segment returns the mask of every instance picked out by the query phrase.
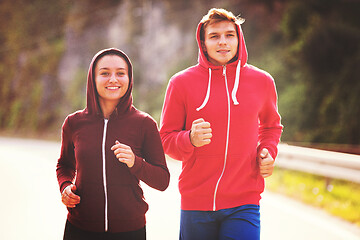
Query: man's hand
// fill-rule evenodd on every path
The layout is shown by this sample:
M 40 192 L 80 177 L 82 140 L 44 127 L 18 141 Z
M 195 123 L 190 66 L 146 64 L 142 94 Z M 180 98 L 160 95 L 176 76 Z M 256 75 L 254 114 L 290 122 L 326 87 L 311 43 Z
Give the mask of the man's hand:
M 258 157 L 259 164 L 260 170 L 260 175 L 264 178 L 271 176 L 273 172 L 274 167 L 274 163 L 275 161 L 270 154 L 266 148 L 264 148 L 259 152 Z
M 208 144 L 211 142 L 212 134 L 212 130 L 210 126 L 210 123 L 205 121 L 205 120 L 201 118 L 193 121 L 190 133 L 190 140 L 193 146 L 198 147 L 200 147 Z

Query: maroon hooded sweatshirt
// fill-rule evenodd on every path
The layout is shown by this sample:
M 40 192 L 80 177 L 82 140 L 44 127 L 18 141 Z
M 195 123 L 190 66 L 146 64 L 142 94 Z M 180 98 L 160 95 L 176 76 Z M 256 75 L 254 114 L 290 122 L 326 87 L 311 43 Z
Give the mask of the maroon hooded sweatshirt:
M 81 199 L 79 204 L 74 208 L 68 208 L 68 220 L 74 225 L 84 230 L 99 232 L 123 232 L 136 230 L 145 226 L 145 214 L 148 209 L 148 205 L 144 200 L 143 192 L 139 184 L 139 179 L 154 188 L 162 191 L 166 189 L 169 183 L 169 172 L 167 168 L 163 149 L 156 122 L 147 114 L 136 109 L 132 104 L 132 88 L 133 84 L 132 71 L 132 65 L 129 59 L 121 50 L 111 48 L 101 51 L 95 55 L 89 67 L 87 83 L 87 105 L 85 109 L 68 115 L 62 126 L 62 141 L 60 157 L 57 164 L 56 172 L 61 193 L 67 185 L 74 183 L 77 188 L 76 193 Z M 99 103 L 94 76 L 94 69 L 97 60 L 107 52 L 111 52 L 123 57 L 128 64 L 130 84 L 127 91 L 121 99 L 114 112 L 108 119 L 104 119 Z M 131 169 L 125 164 L 118 161 L 111 149 L 116 140 L 130 146 L 135 155 L 135 164 Z

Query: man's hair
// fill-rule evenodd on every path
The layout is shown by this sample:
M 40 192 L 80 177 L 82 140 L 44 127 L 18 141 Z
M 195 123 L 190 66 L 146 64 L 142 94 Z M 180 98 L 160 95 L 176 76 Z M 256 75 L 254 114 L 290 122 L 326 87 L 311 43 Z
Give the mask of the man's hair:
M 243 23 L 246 20 L 237 16 L 236 16 L 231 12 L 224 9 L 218 8 L 213 8 L 208 11 L 208 12 L 202 19 L 200 22 L 202 25 L 200 31 L 200 40 L 204 41 L 205 39 L 205 29 L 208 25 L 223 21 L 229 21 L 239 25 Z

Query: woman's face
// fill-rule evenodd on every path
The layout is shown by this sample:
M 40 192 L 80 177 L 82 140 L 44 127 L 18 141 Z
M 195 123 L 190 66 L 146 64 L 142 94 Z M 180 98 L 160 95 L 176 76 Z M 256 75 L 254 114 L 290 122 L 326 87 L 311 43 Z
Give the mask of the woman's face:
M 128 66 L 125 60 L 119 56 L 115 55 L 106 55 L 97 61 L 95 69 L 95 79 L 96 87 L 99 97 L 100 104 L 105 103 L 118 103 L 120 99 L 124 96 L 129 86 Z

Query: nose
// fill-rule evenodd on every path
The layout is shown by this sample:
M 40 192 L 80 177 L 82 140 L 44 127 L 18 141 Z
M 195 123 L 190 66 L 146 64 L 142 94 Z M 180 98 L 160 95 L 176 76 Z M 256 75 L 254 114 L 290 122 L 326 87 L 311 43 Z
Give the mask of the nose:
M 110 77 L 109 81 L 112 82 L 116 81 L 116 77 L 115 74 L 111 74 Z
M 221 35 L 219 40 L 219 44 L 226 44 L 226 39 L 225 35 Z

